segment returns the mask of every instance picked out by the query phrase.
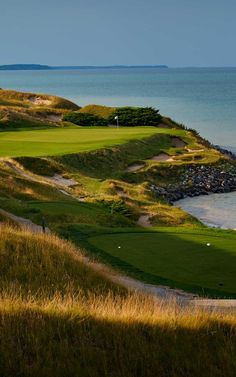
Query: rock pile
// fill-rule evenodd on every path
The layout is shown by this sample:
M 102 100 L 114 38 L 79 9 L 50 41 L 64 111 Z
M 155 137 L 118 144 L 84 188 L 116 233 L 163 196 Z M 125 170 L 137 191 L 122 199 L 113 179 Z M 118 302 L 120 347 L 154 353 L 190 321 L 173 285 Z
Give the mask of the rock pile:
M 226 169 L 221 166 L 216 167 L 212 166 L 199 166 L 197 165 L 189 167 L 183 174 L 182 173 L 176 183 L 165 187 L 155 186 L 157 185 L 152 184 L 150 188 L 153 193 L 158 197 L 162 197 L 170 203 L 177 201 L 186 197 L 192 197 L 202 195 L 207 195 L 211 193 L 224 193 L 231 192 L 236 190 L 236 167 L 232 165 Z

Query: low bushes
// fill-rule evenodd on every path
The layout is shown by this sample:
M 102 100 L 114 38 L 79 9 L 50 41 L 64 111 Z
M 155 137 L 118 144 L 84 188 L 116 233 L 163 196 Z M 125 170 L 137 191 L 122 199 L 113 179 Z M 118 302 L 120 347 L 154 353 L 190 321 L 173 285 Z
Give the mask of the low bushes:
M 67 114 L 65 114 L 63 119 L 64 121 L 68 121 L 80 126 L 107 126 L 108 124 L 108 122 L 103 118 L 99 116 L 93 114 L 87 113 L 71 112 Z
M 158 110 L 151 107 L 132 107 L 108 108 L 105 112 L 106 106 L 101 107 L 103 108 L 93 105 L 84 108 L 83 111 L 70 112 L 64 116 L 64 120 L 68 121 L 81 126 L 106 126 L 110 124 L 116 124 L 116 116 L 118 116 L 119 124 L 121 126 L 133 127 L 136 126 L 157 126 L 161 123 L 162 118 Z M 97 108 L 99 108 L 99 114 L 97 109 Z
M 108 121 L 108 122 L 112 124 L 116 123 L 115 118 L 117 115 L 118 117 L 120 126 L 126 126 L 130 127 L 135 126 L 157 126 L 160 122 L 162 118 L 158 110 L 151 107 L 120 107 L 115 110 L 113 114 L 109 116 Z

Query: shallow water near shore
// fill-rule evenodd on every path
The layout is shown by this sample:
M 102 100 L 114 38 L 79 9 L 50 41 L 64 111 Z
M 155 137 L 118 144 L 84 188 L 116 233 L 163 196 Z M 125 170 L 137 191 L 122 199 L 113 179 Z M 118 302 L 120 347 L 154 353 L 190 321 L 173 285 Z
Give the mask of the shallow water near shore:
M 175 206 L 181 208 L 195 217 L 205 224 L 212 227 L 218 227 L 224 229 L 236 229 L 236 192 L 230 192 L 232 193 L 218 194 L 213 194 L 205 196 L 201 196 L 190 198 L 181 199 L 175 203 Z

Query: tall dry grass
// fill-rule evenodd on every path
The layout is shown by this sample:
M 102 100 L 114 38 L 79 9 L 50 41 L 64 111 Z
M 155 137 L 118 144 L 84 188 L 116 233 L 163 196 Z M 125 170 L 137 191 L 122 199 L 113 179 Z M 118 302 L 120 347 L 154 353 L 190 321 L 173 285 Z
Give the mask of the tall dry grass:
M 1 295 L 0 306 L 0 376 L 77 376 L 95 377 L 99 376 L 126 377 L 146 376 L 150 377 L 189 376 L 214 377 L 235 376 L 236 364 L 236 318 L 233 313 L 207 312 L 189 307 L 180 307 L 173 301 L 167 302 L 150 297 L 128 292 L 110 282 L 94 263 L 87 265 L 80 250 L 53 235 L 33 235 L 26 231 L 22 231 L 8 227 L 0 227 L 0 291 Z

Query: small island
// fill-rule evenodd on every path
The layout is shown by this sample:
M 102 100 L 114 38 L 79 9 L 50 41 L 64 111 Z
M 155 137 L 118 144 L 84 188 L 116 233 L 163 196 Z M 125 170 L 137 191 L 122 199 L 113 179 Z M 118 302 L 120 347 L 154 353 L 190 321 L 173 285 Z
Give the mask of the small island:
M 166 69 L 169 67 L 165 65 L 121 65 L 99 66 L 53 66 L 37 64 L 11 64 L 9 65 L 0 65 L 0 70 L 5 71 L 16 71 L 23 70 L 21 71 L 32 70 L 76 70 L 97 69 L 133 69 L 135 68 L 140 69 L 149 68 Z

